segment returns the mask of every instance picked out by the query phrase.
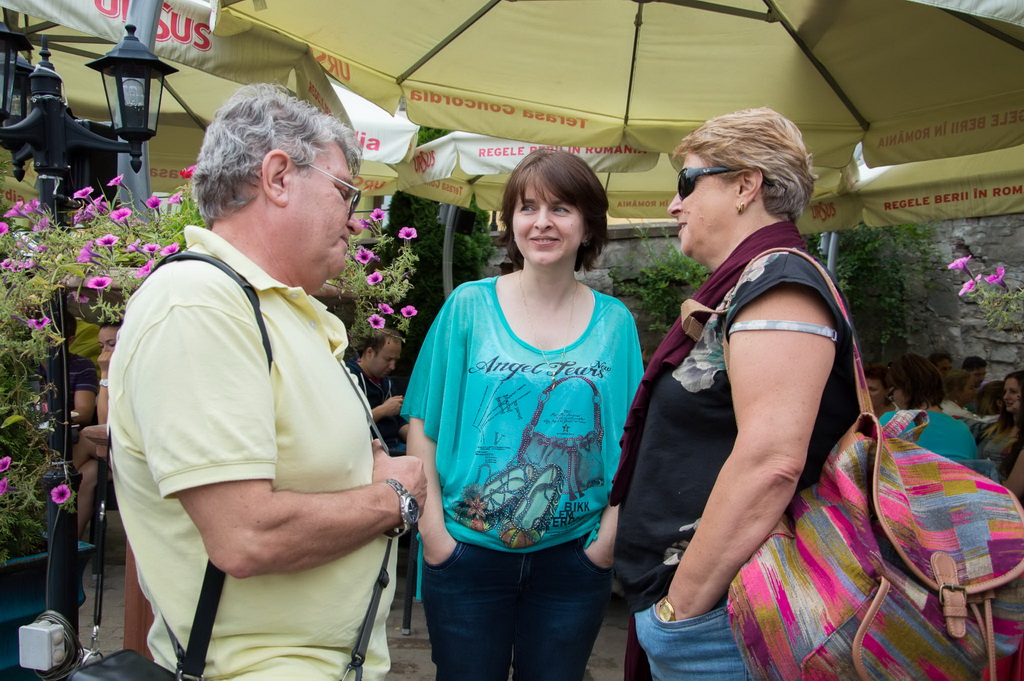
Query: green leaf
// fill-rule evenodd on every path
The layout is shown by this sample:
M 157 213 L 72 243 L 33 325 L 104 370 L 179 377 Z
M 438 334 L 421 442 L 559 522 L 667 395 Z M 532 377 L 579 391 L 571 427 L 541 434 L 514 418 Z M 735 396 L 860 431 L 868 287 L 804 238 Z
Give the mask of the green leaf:
M 21 415 L 15 414 L 5 419 L 0 428 L 6 428 L 15 423 L 25 420 L 25 417 Z

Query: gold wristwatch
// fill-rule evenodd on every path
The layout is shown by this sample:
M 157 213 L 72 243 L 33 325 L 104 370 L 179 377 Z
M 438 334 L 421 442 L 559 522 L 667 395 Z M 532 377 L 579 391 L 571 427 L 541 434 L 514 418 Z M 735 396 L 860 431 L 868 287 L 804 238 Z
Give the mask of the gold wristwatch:
M 663 621 L 668 622 L 672 622 L 676 620 L 674 608 L 666 596 L 657 603 L 656 608 L 657 617 Z

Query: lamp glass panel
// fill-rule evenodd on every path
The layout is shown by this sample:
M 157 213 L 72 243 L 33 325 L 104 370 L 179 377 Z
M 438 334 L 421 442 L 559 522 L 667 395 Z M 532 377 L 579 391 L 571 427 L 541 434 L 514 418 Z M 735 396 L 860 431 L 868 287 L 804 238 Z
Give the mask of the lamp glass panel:
M 11 113 L 12 109 L 12 97 L 15 81 L 17 62 L 17 52 L 16 47 L 12 42 L 4 41 L 2 44 L 3 56 L 2 73 L 2 89 L 0 105 L 5 116 Z
M 30 82 L 29 77 L 31 73 L 31 68 L 16 68 L 13 93 L 11 103 L 10 114 L 7 125 L 12 125 L 23 120 L 28 113 L 28 107 L 30 96 Z
M 148 82 L 149 88 L 148 129 L 154 136 L 156 133 L 161 103 L 164 80 L 164 75 L 154 70 L 152 70 L 151 78 Z

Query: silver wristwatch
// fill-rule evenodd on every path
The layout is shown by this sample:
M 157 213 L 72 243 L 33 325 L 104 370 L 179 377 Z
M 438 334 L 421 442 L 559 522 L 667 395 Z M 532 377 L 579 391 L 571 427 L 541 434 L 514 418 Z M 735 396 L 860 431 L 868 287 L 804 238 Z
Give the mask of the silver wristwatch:
M 398 481 L 394 479 L 383 480 L 399 495 L 400 511 L 403 525 L 385 532 L 385 535 L 391 537 L 398 537 L 409 531 L 417 522 L 420 516 L 420 509 L 417 501 L 413 495 Z

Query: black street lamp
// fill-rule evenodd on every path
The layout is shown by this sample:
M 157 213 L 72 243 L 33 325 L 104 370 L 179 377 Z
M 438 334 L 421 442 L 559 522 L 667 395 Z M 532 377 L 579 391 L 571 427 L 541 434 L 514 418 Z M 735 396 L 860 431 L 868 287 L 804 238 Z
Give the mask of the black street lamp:
M 0 57 L 2 64 L 0 91 L 0 123 L 7 122 L 0 130 L 0 144 L 12 151 L 15 178 L 24 179 L 24 164 L 30 157 L 39 180 L 40 205 L 49 211 L 54 225 L 62 224 L 62 215 L 72 204 L 71 158 L 73 154 L 91 151 L 131 154 L 133 168 L 137 173 L 141 165 L 142 143 L 154 136 L 164 76 L 177 71 L 152 55 L 134 36 L 134 26 L 126 26 L 127 36 L 107 55 L 89 65 L 104 73 L 114 131 L 128 142 L 113 141 L 93 132 L 72 116 L 62 94 L 62 80 L 51 65 L 44 35 L 42 39 L 41 59 L 28 76 L 28 89 L 18 83 L 18 52 L 32 49 L 26 36 L 11 31 L 0 21 Z M 77 631 L 78 621 L 77 588 L 75 582 L 77 551 L 77 527 L 75 514 L 60 513 L 59 507 L 48 498 L 48 549 L 47 608 L 60 612 Z M 49 492 L 60 484 L 76 485 L 80 477 L 74 469 L 70 449 L 70 403 L 66 343 L 60 344 L 46 362 L 46 372 L 53 389 L 48 392 L 47 403 L 52 429 L 48 444 L 54 458 L 43 483 Z M 49 315 L 59 335 L 64 336 L 65 296 L 59 293 L 50 301 Z M 24 105 L 27 101 L 31 107 L 26 116 Z
M 178 70 L 162 62 L 143 45 L 135 35 L 136 26 L 126 25 L 127 34 L 117 46 L 103 57 L 86 65 L 102 73 L 114 131 L 120 138 L 129 141 L 132 167 L 137 173 L 141 167 L 141 144 L 156 135 L 157 121 L 165 76 Z

